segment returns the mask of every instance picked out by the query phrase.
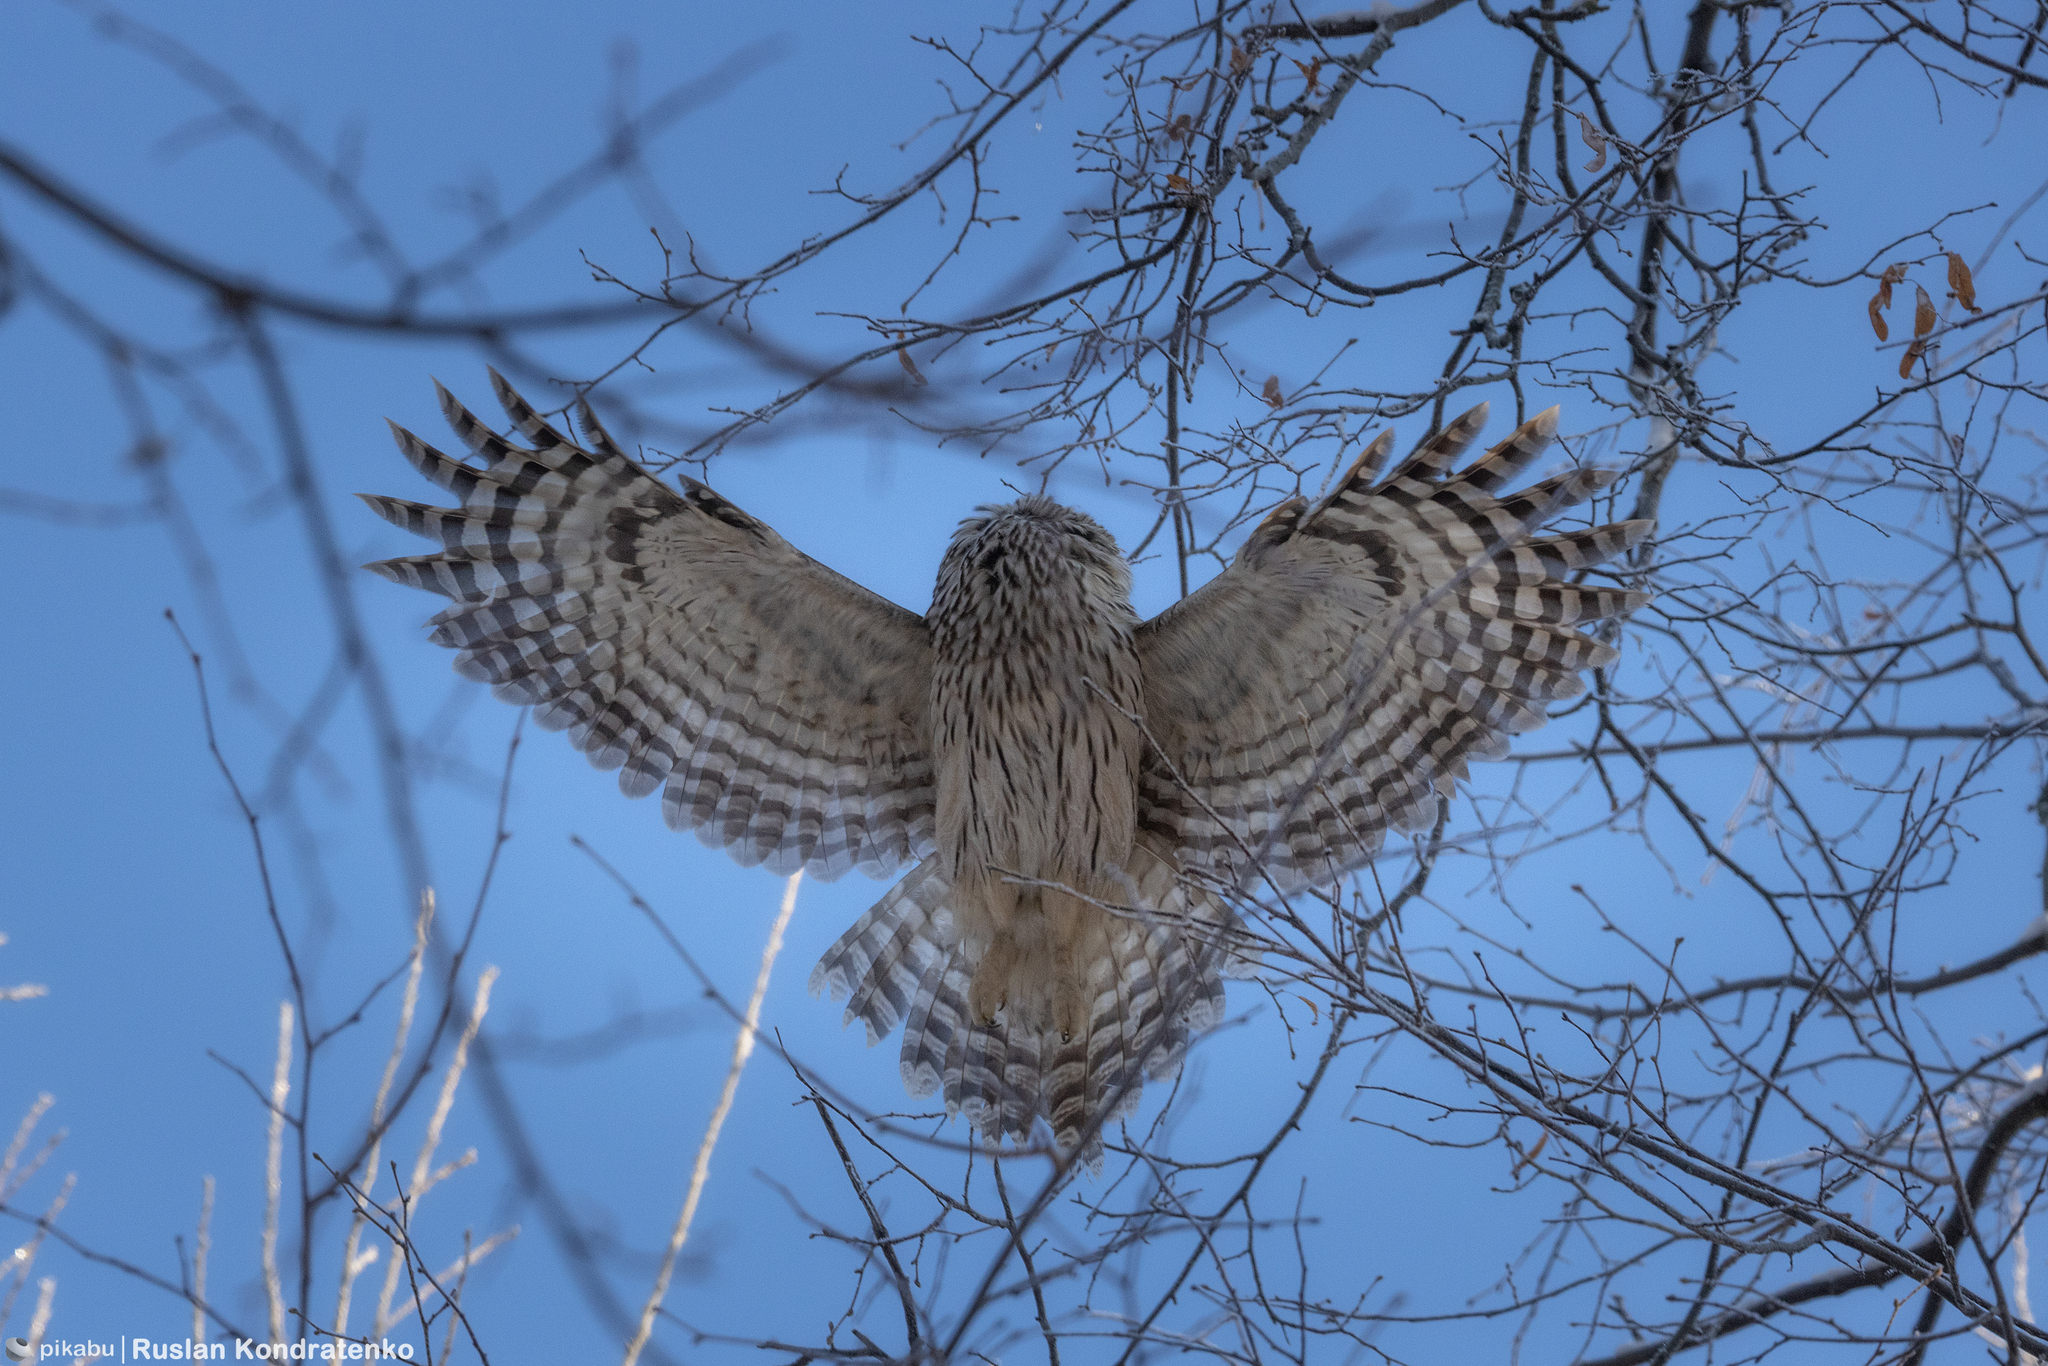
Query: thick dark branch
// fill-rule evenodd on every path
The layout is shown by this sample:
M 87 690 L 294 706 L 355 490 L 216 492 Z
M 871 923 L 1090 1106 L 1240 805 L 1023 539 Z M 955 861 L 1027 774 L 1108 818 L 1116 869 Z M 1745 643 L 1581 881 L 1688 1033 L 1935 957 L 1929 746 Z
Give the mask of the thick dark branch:
M 161 240 L 70 185 L 11 144 L 0 142 L 0 172 L 113 244 L 171 274 L 205 288 L 229 306 L 256 306 L 308 321 L 362 330 L 435 336 L 489 336 L 512 331 L 561 330 L 660 318 L 665 311 L 638 300 L 604 305 L 566 305 L 539 309 L 433 316 L 402 309 L 360 307 L 267 284 L 213 264 Z
M 1700 1324 L 1687 1337 L 1640 1344 L 1612 1355 L 1585 1362 L 1582 1366 L 1639 1366 L 1643 1363 L 1668 1360 L 1673 1353 L 1706 1344 L 1800 1305 L 1886 1284 L 1901 1275 L 1899 1267 L 1883 1262 L 1867 1260 L 1863 1265 L 1760 1295 L 1725 1313 Z M 1972 1313 L 1975 1307 L 1964 1302 L 1943 1268 L 1953 1266 L 1953 1251 L 1959 1247 L 2000 1160 L 2020 1132 L 2028 1125 L 2048 1117 L 2048 1089 L 2034 1089 L 2005 1111 L 1991 1127 L 1969 1168 L 1963 1199 L 1936 1233 L 1912 1246 L 1910 1254 L 1935 1268 L 1925 1286 L 1930 1294 Z M 2048 1350 L 2048 1334 L 2031 1324 L 2018 1325 L 2019 1347 L 2037 1356 Z
M 1758 731 L 1745 735 L 1710 735 L 1692 739 L 1647 743 L 1635 749 L 1621 746 L 1582 746 L 1561 750 L 1517 752 L 1504 762 L 1522 763 L 1642 754 L 1651 758 L 1671 753 L 1732 747 L 1745 748 L 1758 744 L 1821 745 L 1850 740 L 1892 740 L 1896 741 L 2008 739 L 2038 728 L 2040 722 L 2024 722 L 2015 724 L 1847 727 L 1821 730 L 1784 730 Z
M 1243 30 L 1244 37 L 1253 40 L 1311 40 L 1369 35 L 1412 27 L 1429 21 L 1457 7 L 1464 0 L 1426 0 L 1404 9 L 1377 7 L 1369 11 L 1354 10 L 1335 13 L 1305 21 L 1253 24 Z
M 1883 971 L 1873 972 L 1865 986 L 1845 990 L 1804 974 L 1763 975 L 1721 982 L 1706 990 L 1688 991 L 1646 1005 L 1627 1007 L 1592 1006 L 1581 1000 L 1507 992 L 1426 976 L 1404 968 L 1404 975 L 1427 987 L 1492 999 L 1503 996 L 1519 1007 L 1554 1009 L 1594 1021 L 1643 1019 L 1655 1016 L 1692 1013 L 1707 1002 L 1731 996 L 1784 991 L 1818 994 L 1831 1004 L 1850 1005 L 1886 995 L 1919 996 L 1996 973 L 2048 950 L 2048 917 L 2043 917 L 2020 939 L 2005 948 L 1960 967 L 1946 968 L 1919 978 L 1894 977 Z M 1647 997 L 1648 993 L 1632 983 L 1625 990 Z M 1600 988 L 1591 990 L 1613 991 L 1623 988 Z

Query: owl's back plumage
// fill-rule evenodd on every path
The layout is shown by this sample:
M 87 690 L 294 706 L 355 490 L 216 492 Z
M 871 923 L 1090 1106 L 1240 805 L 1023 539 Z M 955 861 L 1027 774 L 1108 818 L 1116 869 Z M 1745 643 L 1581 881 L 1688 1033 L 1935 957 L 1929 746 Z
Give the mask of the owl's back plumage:
M 383 576 L 454 599 L 431 623 L 462 671 L 571 737 L 633 797 L 663 789 L 663 817 L 745 862 L 822 876 L 916 866 L 830 949 L 813 974 L 877 1040 L 903 1023 L 902 1072 L 913 1095 L 936 1092 L 987 1135 L 1027 1138 L 1042 1115 L 1062 1147 L 1093 1147 L 1102 1124 L 1135 1106 L 1143 1079 L 1173 1075 L 1192 1033 L 1221 1016 L 1223 975 L 1246 968 L 1222 892 L 1324 884 L 1372 858 L 1388 830 L 1426 829 L 1470 757 L 1493 758 L 1615 652 L 1573 627 L 1633 608 L 1643 595 L 1565 581 L 1637 542 L 1650 528 L 1641 521 L 1540 537 L 1541 524 L 1605 484 L 1607 475 L 1577 470 L 1502 496 L 1553 435 L 1556 409 L 1537 416 L 1457 476 L 1448 471 L 1485 421 L 1485 405 L 1463 415 L 1377 484 L 1392 436 L 1383 434 L 1319 505 L 1290 499 L 1255 530 L 1229 570 L 1150 623 L 1131 612 L 1129 573 L 1111 537 L 1083 513 L 1031 496 L 964 522 L 943 561 L 931 611 L 922 619 L 822 567 L 696 480 L 668 488 L 619 451 L 585 409 L 588 449 L 554 431 L 494 373 L 495 387 L 526 447 L 500 439 L 442 389 L 443 409 L 479 464 L 454 461 L 393 427 L 414 467 L 462 500 L 455 510 L 366 495 L 380 516 L 442 542 L 440 552 L 370 565 Z

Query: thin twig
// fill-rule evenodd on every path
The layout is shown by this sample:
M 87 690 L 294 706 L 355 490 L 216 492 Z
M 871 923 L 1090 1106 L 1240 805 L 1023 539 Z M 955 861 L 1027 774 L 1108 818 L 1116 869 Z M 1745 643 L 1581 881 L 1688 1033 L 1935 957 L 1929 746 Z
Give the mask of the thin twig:
M 684 1202 L 666 1248 L 652 1288 L 642 1310 L 637 1331 L 628 1343 L 623 1358 L 624 1366 L 634 1366 L 651 1335 L 653 1324 L 667 1291 L 677 1257 L 684 1246 L 706 1183 L 712 1154 L 735 1097 L 741 1074 L 753 1050 L 761 1010 L 775 959 L 781 950 L 784 932 L 793 913 L 802 874 L 800 870 L 788 877 L 779 912 L 770 930 L 744 1020 L 736 1038 L 728 1072 L 695 1157 Z

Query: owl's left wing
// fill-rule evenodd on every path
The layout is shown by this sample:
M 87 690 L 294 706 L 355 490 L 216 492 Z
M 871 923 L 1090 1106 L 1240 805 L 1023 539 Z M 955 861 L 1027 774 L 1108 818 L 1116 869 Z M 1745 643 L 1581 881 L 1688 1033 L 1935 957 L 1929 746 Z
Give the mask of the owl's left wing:
M 1639 542 L 1653 524 L 1640 520 L 1554 535 L 1534 534 L 1555 512 L 1584 500 L 1614 476 L 1590 470 L 1569 471 L 1511 495 L 1495 496 L 1546 447 L 1556 428 L 1556 408 L 1540 414 L 1455 477 L 1444 476 L 1486 421 L 1483 404 L 1457 419 L 1376 486 L 1372 477 L 1392 444 L 1384 433 L 1318 506 L 1291 499 L 1266 518 L 1225 573 L 1142 627 L 1138 640 L 1146 683 L 1146 720 L 1155 741 L 1141 776 L 1139 823 L 1178 850 L 1184 864 L 1228 877 L 1258 866 L 1284 891 L 1333 879 L 1373 858 L 1388 830 L 1428 829 L 1469 759 L 1504 757 L 1508 736 L 1543 724 L 1543 704 L 1582 691 L 1578 671 L 1610 662 L 1617 652 L 1572 627 L 1640 606 L 1647 595 L 1566 580 Z
M 664 819 L 748 863 L 833 878 L 854 866 L 875 874 L 930 850 L 935 793 L 923 721 L 932 670 L 929 635 L 922 619 L 802 555 L 774 531 L 693 479 L 670 488 L 618 450 L 586 411 L 590 450 L 559 435 L 493 372 L 495 388 L 527 447 L 500 438 L 441 389 L 444 411 L 479 463 L 456 462 L 394 425 L 400 449 L 417 470 L 461 500 L 454 510 L 366 494 L 364 501 L 389 521 L 442 543 L 440 552 L 370 564 L 384 578 L 445 594 L 455 602 L 432 619 L 434 641 L 458 650 L 457 669 L 509 701 L 532 705 L 542 727 L 566 730 L 599 768 L 619 768 L 622 791 L 636 797 L 664 787 Z

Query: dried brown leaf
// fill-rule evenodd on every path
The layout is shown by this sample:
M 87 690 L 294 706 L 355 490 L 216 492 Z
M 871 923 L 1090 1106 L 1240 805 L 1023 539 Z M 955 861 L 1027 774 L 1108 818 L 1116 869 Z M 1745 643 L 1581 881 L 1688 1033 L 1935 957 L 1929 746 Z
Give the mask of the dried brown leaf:
M 1319 74 L 1322 59 L 1318 58 L 1308 62 L 1303 62 L 1298 59 L 1292 59 L 1307 83 L 1307 94 L 1314 94 L 1319 88 Z
M 1166 139 L 1176 142 L 1183 141 L 1191 136 L 1192 126 L 1192 116 L 1183 112 L 1171 122 L 1166 131 Z
M 1972 273 L 1968 265 L 1958 253 L 1948 252 L 1948 281 L 1951 297 L 1955 298 L 1974 314 L 1982 311 L 1975 302 L 1975 291 Z
M 1272 407 L 1277 409 L 1285 404 L 1280 382 L 1276 374 L 1267 378 L 1262 388 L 1261 397 Z
M 1902 357 L 1898 375 L 1902 379 L 1909 379 L 1914 366 L 1926 352 L 1926 343 L 1916 340 L 1911 342 Z
M 1192 194 L 1194 189 L 1192 183 L 1185 178 L 1177 174 L 1167 174 L 1166 183 L 1170 191 L 1178 195 L 1186 196 Z
M 1925 337 L 1932 331 L 1938 320 L 1937 311 L 1930 297 L 1923 287 L 1916 284 L 1916 301 L 1914 325 L 1914 335 L 1916 339 Z
M 1592 123 L 1584 113 L 1578 113 L 1583 142 L 1596 154 L 1581 168 L 1587 172 L 1596 173 L 1605 167 L 1608 151 L 1608 141 L 1604 133 Z
M 1525 1153 L 1519 1153 L 1511 1173 L 1511 1179 L 1519 1174 L 1523 1166 L 1533 1164 L 1543 1150 L 1550 1135 L 1549 1130 L 1540 1133 L 1534 1146 Z
M 915 364 L 906 348 L 899 347 L 896 353 L 903 368 L 914 382 L 921 385 L 928 382 Z
M 1230 71 L 1233 76 L 1243 76 L 1251 71 L 1254 59 L 1252 53 L 1247 49 L 1239 45 L 1233 39 L 1230 61 Z
M 1880 277 L 1878 295 L 1880 308 L 1888 308 L 1892 300 L 1891 290 L 1893 285 L 1904 281 L 1908 265 L 1904 262 L 1897 262 L 1887 267 Z
M 1880 342 L 1888 339 L 1888 325 L 1880 313 L 1892 304 L 1892 285 L 1903 281 L 1908 268 L 1907 263 L 1899 262 L 1888 265 L 1879 278 L 1878 288 L 1869 305 L 1869 312 L 1873 328 Z

